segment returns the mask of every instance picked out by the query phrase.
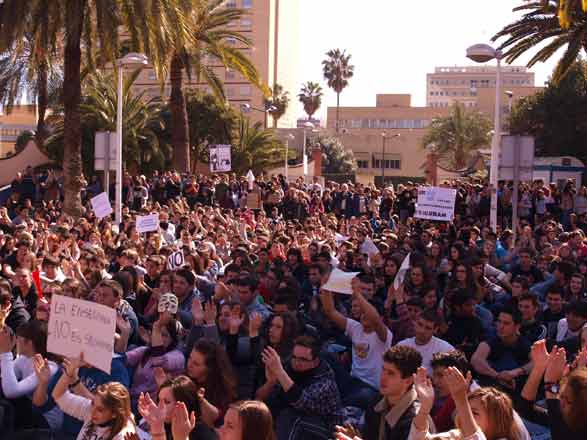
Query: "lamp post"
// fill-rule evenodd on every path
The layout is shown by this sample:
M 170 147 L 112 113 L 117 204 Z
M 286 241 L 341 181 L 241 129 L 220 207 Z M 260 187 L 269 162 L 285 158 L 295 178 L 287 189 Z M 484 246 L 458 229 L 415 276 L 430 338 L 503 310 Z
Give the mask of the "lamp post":
M 384 158 L 385 154 L 385 150 L 387 135 L 385 131 L 381 133 L 382 139 L 382 150 L 381 167 L 382 183 L 381 187 L 385 189 L 385 160 Z
M 254 107 L 247 103 L 243 103 L 240 107 L 242 112 L 247 113 L 251 111 L 257 111 L 263 113 L 264 113 L 264 128 L 267 128 L 267 115 L 279 109 L 273 105 L 270 105 L 263 110 L 258 108 Z
M 468 48 L 466 52 L 467 57 L 473 61 L 479 63 L 485 63 L 494 59 L 497 61 L 496 78 L 496 90 L 494 124 L 494 133 L 491 151 L 490 180 L 491 199 L 490 218 L 490 224 L 493 231 L 496 232 L 497 220 L 497 189 L 499 166 L 499 158 L 501 142 L 501 66 L 502 52 L 486 44 L 477 44 Z
M 303 172 L 304 176 L 307 176 L 308 172 L 308 162 L 306 152 L 307 135 L 307 131 L 308 129 L 312 130 L 315 128 L 314 124 L 308 121 L 304 123 L 304 128 L 303 132 L 304 134 L 303 139 L 302 154 L 303 168 Z
M 285 143 L 285 175 L 286 181 L 288 178 L 288 166 L 289 146 L 289 141 L 295 139 L 295 136 L 291 133 L 290 133 L 286 136 Z
M 116 61 L 116 65 L 118 70 L 117 75 L 118 82 L 117 87 L 117 111 L 116 134 L 117 141 L 116 158 L 116 181 L 115 204 L 115 223 L 119 228 L 122 220 L 122 139 L 123 105 L 123 71 L 125 66 L 134 65 L 148 65 L 148 59 L 145 54 L 135 53 L 129 53 L 122 58 Z

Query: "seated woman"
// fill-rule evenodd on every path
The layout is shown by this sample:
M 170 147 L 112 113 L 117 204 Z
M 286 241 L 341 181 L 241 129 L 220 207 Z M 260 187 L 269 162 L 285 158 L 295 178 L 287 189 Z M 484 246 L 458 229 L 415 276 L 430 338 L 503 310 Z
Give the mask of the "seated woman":
M 257 401 L 242 401 L 231 405 L 226 414 L 224 423 L 218 431 L 219 436 L 219 440 L 246 440 L 250 439 L 263 440 L 275 440 L 272 415 L 269 409 L 263 402 Z
M 201 415 L 198 389 L 194 382 L 185 375 L 166 380 L 160 387 L 157 394 L 158 398 L 158 406 L 154 403 L 148 394 L 141 394 L 138 407 L 141 414 L 144 418 L 138 426 L 139 437 L 143 440 L 157 440 L 160 433 L 164 433 L 167 439 L 172 439 L 172 422 L 173 412 L 178 402 L 184 403 L 189 414 L 193 413 L 196 422 L 189 435 L 189 440 L 217 440 L 216 432 L 201 421 Z
M 47 353 L 47 322 L 32 320 L 22 325 L 17 329 L 16 336 L 17 356 L 15 360 L 12 351 L 16 340 L 7 326 L 0 331 L 0 371 L 2 390 L 3 395 L 12 401 L 16 408 L 16 426 L 22 428 L 57 428 L 61 422 L 61 415 L 58 410 L 45 411 L 41 416 L 40 411 L 33 411 L 31 400 L 39 384 L 39 380 L 35 370 L 34 362 L 35 356 L 41 357 L 45 362 L 48 369 L 47 380 L 58 372 L 58 367 L 51 355 Z

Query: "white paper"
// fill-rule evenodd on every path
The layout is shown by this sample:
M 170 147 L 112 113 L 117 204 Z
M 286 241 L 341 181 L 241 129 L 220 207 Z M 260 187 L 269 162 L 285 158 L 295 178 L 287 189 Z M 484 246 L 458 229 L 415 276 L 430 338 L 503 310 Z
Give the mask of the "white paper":
M 360 272 L 345 272 L 339 269 L 335 268 L 331 272 L 327 281 L 321 288 L 325 290 L 337 293 L 352 294 L 352 287 L 351 285 L 352 279 L 356 277 Z
M 360 252 L 368 255 L 370 259 L 379 252 L 379 250 L 372 240 L 370 238 L 366 238 L 365 240 L 360 247 Z
M 424 219 L 443 221 L 452 221 L 454 217 L 454 213 L 456 194 L 456 190 L 451 188 L 435 187 L 420 187 L 418 190 L 418 196 L 415 213 L 414 217 Z
M 231 171 L 231 145 L 211 145 L 210 148 L 210 168 L 211 172 L 227 172 Z
M 393 284 L 395 289 L 397 290 L 403 283 L 408 270 L 410 269 L 410 254 L 408 254 L 404 259 L 401 265 L 396 274 Z
M 83 351 L 85 362 L 109 374 L 113 355 L 116 318 L 116 310 L 112 308 L 92 302 L 58 295 L 53 295 L 51 299 L 51 307 L 48 328 L 47 350 L 52 353 L 72 358 L 78 358 Z
M 136 221 L 136 228 L 137 232 L 142 233 L 146 232 L 157 231 L 159 227 L 159 217 L 158 213 L 153 213 L 155 214 L 151 214 L 144 216 L 137 216 Z
M 247 174 L 246 173 L 246 177 L 248 184 L 248 189 L 251 190 L 253 189 L 253 184 L 255 180 L 255 177 L 252 171 L 253 170 L 249 170 Z
M 169 255 L 167 261 L 169 270 L 175 270 L 181 268 L 185 263 L 184 254 L 183 256 L 183 251 L 179 250 Z
M 93 197 L 90 201 L 91 201 L 92 208 L 97 218 L 101 219 L 113 213 L 113 209 L 110 203 L 108 195 L 105 191 Z

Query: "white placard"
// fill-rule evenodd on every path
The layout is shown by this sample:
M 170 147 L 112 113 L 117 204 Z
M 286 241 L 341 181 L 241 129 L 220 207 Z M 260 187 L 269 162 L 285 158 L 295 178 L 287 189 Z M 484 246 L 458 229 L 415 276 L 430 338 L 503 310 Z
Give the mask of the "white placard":
M 418 198 L 414 217 L 424 219 L 442 221 L 452 221 L 454 217 L 454 213 L 456 194 L 456 190 L 451 188 L 435 187 L 420 187 L 418 190 Z
M 210 168 L 211 172 L 227 172 L 231 171 L 231 145 L 210 145 Z
M 113 213 L 113 210 L 109 200 L 108 194 L 106 192 L 102 192 L 90 200 L 91 202 L 92 208 L 97 218 L 101 219 L 108 216 Z
M 394 279 L 393 285 L 396 290 L 402 285 L 403 285 L 404 280 L 407 273 L 410 268 L 410 255 L 408 252 L 408 254 L 404 259 Z
M 150 214 L 145 216 L 136 216 L 136 228 L 137 232 L 141 233 L 155 231 L 159 229 L 159 213 Z
M 52 353 L 77 359 L 83 353 L 85 362 L 105 372 L 110 374 L 113 355 L 116 318 L 116 310 L 112 308 L 92 302 L 58 295 L 53 295 L 51 299 L 51 307 L 48 328 L 47 350 Z
M 329 277 L 327 281 L 321 288 L 325 290 L 337 293 L 341 293 L 351 295 L 352 293 L 352 279 L 356 277 L 360 272 L 345 272 L 335 267 L 331 272 Z
M 185 260 L 182 249 L 169 255 L 167 261 L 169 270 L 176 270 L 184 266 L 185 262 Z

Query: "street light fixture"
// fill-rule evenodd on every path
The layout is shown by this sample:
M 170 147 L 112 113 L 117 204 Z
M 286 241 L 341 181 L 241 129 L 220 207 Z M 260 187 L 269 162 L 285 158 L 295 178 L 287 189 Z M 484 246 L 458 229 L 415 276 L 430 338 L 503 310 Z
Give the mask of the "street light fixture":
M 264 113 L 265 117 L 264 118 L 264 128 L 267 128 L 267 115 L 271 113 L 275 112 L 279 109 L 276 106 L 272 105 L 267 106 L 265 109 L 262 109 L 254 107 L 248 103 L 242 103 L 240 106 L 242 112 L 247 113 L 254 111 Z
M 491 196 L 490 223 L 492 229 L 495 233 L 497 224 L 497 188 L 499 164 L 498 165 L 501 142 L 501 60 L 503 55 L 501 51 L 486 44 L 476 44 L 468 48 L 466 52 L 466 56 L 473 61 L 479 63 L 485 63 L 495 59 L 497 63 L 496 76 L 496 91 L 494 123 L 494 134 L 492 143 L 491 154 L 490 176 Z
M 116 66 L 118 70 L 117 75 L 117 115 L 116 132 L 117 142 L 116 159 L 117 163 L 116 176 L 115 207 L 115 222 L 119 228 L 122 221 L 122 142 L 123 94 L 123 71 L 126 66 L 137 65 L 145 66 L 149 64 L 147 56 L 141 53 L 131 52 L 116 61 Z

